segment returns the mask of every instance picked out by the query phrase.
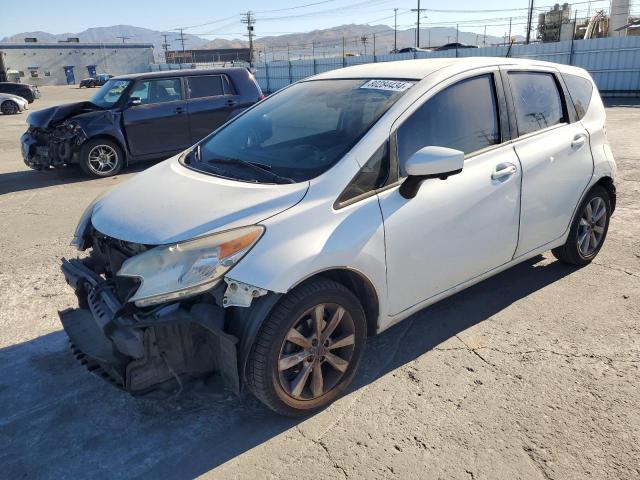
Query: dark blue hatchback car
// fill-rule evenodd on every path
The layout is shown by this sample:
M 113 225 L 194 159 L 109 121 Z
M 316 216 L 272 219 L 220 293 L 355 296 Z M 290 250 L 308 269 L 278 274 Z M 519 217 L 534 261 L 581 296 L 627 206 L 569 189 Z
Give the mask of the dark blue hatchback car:
M 206 70 L 185 70 L 116 76 L 107 81 L 90 101 L 62 105 L 32 112 L 27 119 L 29 127 L 21 139 L 23 158 L 28 167 L 38 170 L 77 163 L 91 177 L 106 177 L 115 175 L 127 164 L 143 160 L 167 158 L 187 148 L 213 131 L 229 119 L 264 97 L 250 70 L 238 67 Z

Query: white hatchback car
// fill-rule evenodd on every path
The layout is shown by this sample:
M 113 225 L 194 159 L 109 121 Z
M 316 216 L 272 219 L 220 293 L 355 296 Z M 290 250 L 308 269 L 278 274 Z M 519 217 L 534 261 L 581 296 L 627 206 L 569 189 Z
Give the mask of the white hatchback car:
M 19 113 L 28 110 L 28 101 L 20 96 L 9 94 L 4 93 L 0 93 L 0 112 L 4 115 L 11 115 Z
M 367 336 L 377 334 L 421 309 L 501 271 L 550 249 L 558 259 L 576 265 L 587 265 L 601 249 L 615 205 L 615 164 L 605 134 L 605 110 L 593 81 L 583 69 L 541 62 L 506 58 L 467 58 L 401 61 L 356 66 L 320 74 L 287 87 L 234 118 L 186 152 L 146 170 L 93 203 L 80 220 L 73 243 L 81 250 L 91 249 L 88 257 L 62 262 L 66 281 L 77 291 L 80 307 L 59 314 L 76 356 L 93 371 L 135 395 L 159 388 L 180 389 L 186 380 L 219 372 L 229 387 L 238 392 L 244 385 L 274 411 L 288 415 L 310 413 L 330 403 L 346 389 L 358 368 Z

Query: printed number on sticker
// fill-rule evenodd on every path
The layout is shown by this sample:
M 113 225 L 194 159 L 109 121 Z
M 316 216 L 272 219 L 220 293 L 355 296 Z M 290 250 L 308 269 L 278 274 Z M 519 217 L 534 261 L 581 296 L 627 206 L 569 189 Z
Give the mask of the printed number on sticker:
M 414 83 L 402 81 L 386 80 L 369 80 L 359 88 L 372 89 L 386 90 L 393 91 L 403 91 L 411 87 Z

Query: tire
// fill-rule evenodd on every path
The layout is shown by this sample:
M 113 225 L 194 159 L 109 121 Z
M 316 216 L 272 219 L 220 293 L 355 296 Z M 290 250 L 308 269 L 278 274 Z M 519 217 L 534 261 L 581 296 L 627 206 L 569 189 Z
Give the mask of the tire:
M 366 321 L 363 308 L 354 294 L 340 283 L 321 278 L 307 282 L 291 291 L 278 303 L 260 329 L 251 350 L 247 365 L 247 386 L 256 397 L 276 413 L 287 416 L 302 416 L 318 411 L 336 400 L 350 384 L 358 368 L 366 340 Z M 321 341 L 317 343 L 316 318 L 322 318 Z
M 608 191 L 597 184 L 588 193 L 578 209 L 572 222 L 569 235 L 565 244 L 552 250 L 552 254 L 559 260 L 565 263 L 578 266 L 584 266 L 588 264 L 596 257 L 603 245 L 607 235 L 610 217 L 612 212 L 611 201 Z
M 103 178 L 115 175 L 121 170 L 124 164 L 124 158 L 122 150 L 118 144 L 113 141 L 106 139 L 99 138 L 89 140 L 83 144 L 80 153 L 80 166 L 85 174 L 93 178 Z
M 18 105 L 14 102 L 10 100 L 5 100 L 0 106 L 0 111 L 5 115 L 13 115 L 19 113 L 20 110 Z
M 96 83 L 94 82 L 90 82 L 88 85 L 89 88 L 94 88 L 96 87 Z

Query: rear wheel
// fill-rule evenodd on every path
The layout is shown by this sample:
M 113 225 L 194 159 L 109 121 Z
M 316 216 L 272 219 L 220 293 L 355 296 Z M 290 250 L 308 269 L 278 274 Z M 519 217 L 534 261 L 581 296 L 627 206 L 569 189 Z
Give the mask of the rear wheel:
M 116 175 L 122 168 L 124 161 L 122 150 L 115 142 L 107 139 L 94 139 L 86 142 L 82 147 L 80 154 L 80 166 L 85 173 L 91 177 L 100 178 Z
M 5 100 L 0 106 L 0 111 L 5 115 L 10 115 L 17 114 L 19 111 L 19 106 L 14 102 L 10 100 Z
M 584 266 L 591 262 L 599 252 L 605 240 L 608 231 L 609 221 L 611 214 L 611 201 L 607 190 L 600 186 L 595 186 L 589 192 L 580 206 L 572 223 L 569 235 L 565 244 L 552 250 L 553 255 L 563 262 L 579 266 Z
M 362 354 L 366 336 L 366 321 L 362 307 L 352 292 L 342 285 L 331 280 L 319 279 L 304 284 L 287 294 L 277 306 L 260 330 L 249 357 L 247 375 L 248 386 L 257 398 L 279 414 L 290 416 L 298 416 L 311 413 L 325 407 L 339 397 L 352 381 Z

